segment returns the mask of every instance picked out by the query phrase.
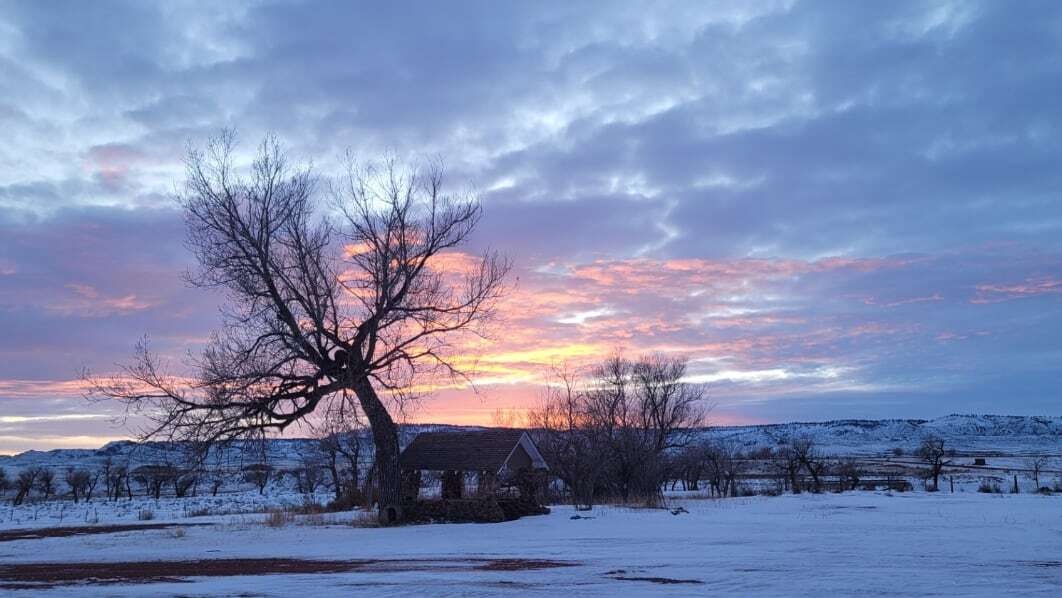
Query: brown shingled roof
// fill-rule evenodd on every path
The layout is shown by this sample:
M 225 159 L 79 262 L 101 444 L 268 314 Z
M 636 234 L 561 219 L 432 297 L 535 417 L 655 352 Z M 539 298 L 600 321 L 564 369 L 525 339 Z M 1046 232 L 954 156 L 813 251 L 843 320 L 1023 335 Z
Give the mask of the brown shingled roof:
M 499 471 L 505 464 L 507 459 L 519 442 L 525 431 L 517 429 L 493 429 L 481 431 L 444 432 L 428 432 L 417 435 L 412 442 L 402 453 L 400 459 L 401 469 L 408 470 L 444 471 L 448 470 L 469 471 Z

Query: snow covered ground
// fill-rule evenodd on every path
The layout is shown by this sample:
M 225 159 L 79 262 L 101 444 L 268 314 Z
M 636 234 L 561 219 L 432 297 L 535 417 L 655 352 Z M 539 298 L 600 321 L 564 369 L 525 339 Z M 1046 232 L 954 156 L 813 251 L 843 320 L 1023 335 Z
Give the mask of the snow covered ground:
M 344 572 L 288 573 L 183 578 L 154 583 L 39 587 L 14 594 L 143 596 L 148 595 L 475 595 L 645 595 L 816 596 L 823 595 L 1058 596 L 1062 590 L 1062 496 L 856 492 L 852 493 L 710 500 L 673 500 L 690 512 L 676 515 L 663 510 L 596 507 L 586 519 L 572 519 L 573 510 L 558 506 L 550 515 L 491 525 L 465 524 L 367 528 L 345 524 L 356 514 L 338 514 L 327 525 L 317 518 L 276 528 L 261 524 L 261 514 L 207 518 L 216 525 L 0 542 L 0 581 L 16 567 L 34 563 L 128 562 L 266 558 L 311 559 L 331 561 L 372 560 Z M 520 566 L 524 561 L 502 561 L 497 567 L 479 559 L 526 559 L 564 562 L 565 567 Z
M 97 495 L 89 502 L 74 503 L 70 500 L 32 501 L 16 507 L 8 499 L 0 504 L 0 530 L 69 526 L 125 524 L 134 524 L 140 521 L 152 521 L 158 523 L 192 520 L 199 522 L 212 521 L 228 516 L 263 513 L 270 510 L 296 507 L 307 503 L 326 504 L 334 496 L 330 490 L 319 491 L 311 497 L 291 491 L 271 489 L 262 495 L 255 490 L 222 493 L 217 496 L 204 495 L 180 498 L 163 496 L 157 501 L 149 497 L 137 496 L 132 500 L 121 499 L 113 502 Z

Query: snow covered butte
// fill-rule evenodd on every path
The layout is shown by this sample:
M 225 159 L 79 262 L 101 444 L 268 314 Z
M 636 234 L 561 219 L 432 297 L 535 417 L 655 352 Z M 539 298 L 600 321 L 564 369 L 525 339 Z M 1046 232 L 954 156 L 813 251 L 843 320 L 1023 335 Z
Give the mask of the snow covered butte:
M 1060 454 L 1062 449 L 1062 417 L 978 415 L 950 415 L 932 420 L 902 419 L 878 420 L 844 420 L 745 426 L 723 426 L 706 428 L 702 433 L 705 439 L 727 440 L 747 451 L 777 445 L 781 439 L 809 436 L 826 452 L 846 455 L 883 455 L 896 448 L 911 450 L 928 434 L 945 438 L 948 447 L 960 453 L 990 455 Z M 0 466 L 11 471 L 32 466 L 63 468 L 80 465 L 95 466 L 109 457 L 135 464 L 165 462 L 174 447 L 168 443 L 137 443 L 130 441 L 115 441 L 97 449 L 57 449 L 49 451 L 29 451 L 11 456 L 0 456 Z M 280 467 L 296 464 L 312 439 L 271 439 L 268 449 L 269 462 Z M 403 427 L 400 440 L 403 447 L 407 446 L 418 433 L 437 431 L 471 431 L 485 428 L 438 425 L 411 425 Z M 363 457 L 367 464 L 373 459 L 368 435 L 364 440 L 368 448 Z M 242 445 L 234 444 L 236 462 L 241 462 Z
M 820 422 L 805 422 L 765 425 L 716 427 L 705 430 L 704 437 L 729 441 L 747 450 L 775 446 L 780 440 L 807 437 L 813 438 L 818 446 L 829 453 L 853 455 L 880 455 L 896 448 L 908 450 L 915 448 L 922 439 L 930 435 L 944 438 L 948 447 L 962 453 L 1021 455 L 1039 453 L 1058 454 L 1062 445 L 1062 417 L 978 415 L 951 415 L 931 420 L 903 419 L 875 420 L 840 420 Z

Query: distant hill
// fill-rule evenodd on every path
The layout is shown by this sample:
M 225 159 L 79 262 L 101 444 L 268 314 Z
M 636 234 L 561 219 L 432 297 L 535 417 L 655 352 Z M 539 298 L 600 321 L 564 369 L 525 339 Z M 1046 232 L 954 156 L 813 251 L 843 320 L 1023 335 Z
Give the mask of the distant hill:
M 842 454 L 874 454 L 887 452 L 895 448 L 911 451 L 925 436 L 932 435 L 945 439 L 949 447 L 961 452 L 1022 454 L 1027 453 L 1041 453 L 1062 454 L 1062 417 L 975 415 L 950 415 L 932 420 L 851 420 L 747 426 L 711 427 L 704 432 L 705 437 L 733 443 L 746 450 L 775 445 L 781 440 L 788 438 L 810 437 L 827 452 Z
M 784 439 L 810 437 L 826 451 L 835 454 L 884 454 L 896 448 L 911 452 L 927 434 L 945 438 L 948 446 L 960 452 L 987 454 L 1012 454 L 1044 453 L 1062 456 L 1062 417 L 974 415 L 951 415 L 931 420 L 898 419 L 884 420 L 844 420 L 745 426 L 726 426 L 705 428 L 701 433 L 703 439 L 731 443 L 746 451 L 776 445 Z M 136 466 L 141 464 L 180 461 L 180 446 L 165 442 L 143 443 L 116 441 L 97 449 L 59 449 L 48 451 L 29 451 L 11 456 L 0 456 L 0 467 L 13 470 L 31 466 L 43 466 L 58 469 L 74 466 L 96 466 L 108 458 Z M 267 442 L 267 462 L 278 468 L 291 467 L 312 450 L 313 439 L 275 439 Z M 225 454 L 225 466 L 236 468 L 261 461 L 262 446 L 236 442 Z M 425 431 L 482 429 L 477 427 L 440 425 L 407 425 L 401 429 L 401 444 L 406 446 L 417 433 Z M 371 462 L 371 440 L 366 436 L 364 461 Z

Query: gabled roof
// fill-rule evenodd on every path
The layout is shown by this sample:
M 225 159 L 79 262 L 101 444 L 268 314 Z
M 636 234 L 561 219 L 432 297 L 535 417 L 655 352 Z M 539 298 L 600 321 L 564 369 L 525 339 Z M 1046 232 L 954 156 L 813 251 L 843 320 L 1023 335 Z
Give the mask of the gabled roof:
M 517 429 L 492 429 L 480 431 L 443 432 L 429 432 L 418 434 L 407 448 L 402 453 L 400 459 L 401 469 L 408 470 L 444 471 L 450 470 L 465 471 L 485 471 L 498 472 L 503 469 L 518 446 L 522 446 L 531 458 L 534 467 L 541 469 L 547 468 L 537 448 L 525 432 Z

